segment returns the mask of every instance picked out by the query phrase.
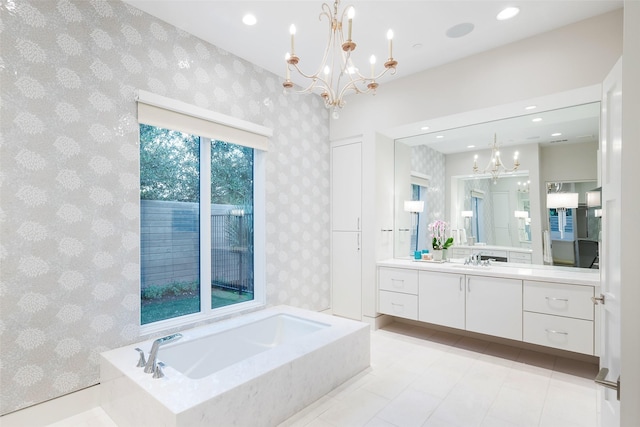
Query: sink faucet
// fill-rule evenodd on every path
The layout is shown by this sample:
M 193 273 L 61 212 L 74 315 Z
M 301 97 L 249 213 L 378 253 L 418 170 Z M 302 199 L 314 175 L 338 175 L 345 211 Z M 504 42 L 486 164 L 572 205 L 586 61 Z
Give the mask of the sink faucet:
M 183 336 L 179 333 L 174 334 L 157 339 L 154 341 L 150 352 L 149 357 L 144 368 L 144 373 L 155 373 L 156 369 L 156 364 L 157 356 L 160 346 L 168 343 L 174 341 L 176 341 Z
M 481 258 L 482 254 L 482 252 L 478 252 L 473 254 L 466 259 L 465 260 L 464 265 L 469 265 L 478 266 L 480 265 L 485 266 L 489 266 L 491 261 L 487 260 L 483 261 Z

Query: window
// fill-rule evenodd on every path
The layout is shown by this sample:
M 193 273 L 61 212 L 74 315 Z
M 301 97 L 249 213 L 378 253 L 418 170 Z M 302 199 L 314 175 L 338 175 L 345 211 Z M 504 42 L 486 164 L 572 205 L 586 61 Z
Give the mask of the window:
M 417 184 L 412 184 L 412 200 L 417 201 L 422 201 L 425 203 L 423 213 L 416 213 L 416 226 L 412 228 L 411 237 L 411 247 L 416 250 L 420 248 L 430 248 L 430 237 L 428 231 L 427 216 L 428 218 L 428 207 L 426 198 L 427 192 L 427 188 Z
M 229 129 L 219 124 L 220 116 L 215 116 L 217 121 L 202 120 L 209 112 L 152 95 L 143 92 L 142 98 L 154 100 L 151 106 L 139 101 L 140 144 L 141 296 L 141 324 L 150 331 L 264 304 L 264 173 L 262 157 L 266 146 L 235 128 Z M 180 114 L 167 108 L 177 104 Z M 212 136 L 219 134 L 225 136 L 225 141 Z M 158 100 L 165 104 L 157 108 Z M 167 127 L 158 124 L 167 122 Z

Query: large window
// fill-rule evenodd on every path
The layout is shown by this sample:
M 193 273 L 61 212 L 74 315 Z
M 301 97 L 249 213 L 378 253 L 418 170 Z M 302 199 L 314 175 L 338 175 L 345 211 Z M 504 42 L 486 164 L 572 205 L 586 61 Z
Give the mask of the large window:
M 145 324 L 201 311 L 201 301 L 206 294 L 200 287 L 206 282 L 210 290 L 210 305 L 212 309 L 250 300 L 254 298 L 253 189 L 253 149 L 221 141 L 215 141 L 167 129 L 140 124 L 141 263 L 141 323 Z M 206 256 L 202 247 L 210 247 L 210 267 L 207 272 L 202 272 L 201 257 Z M 200 217 L 210 218 L 210 235 L 201 236 Z M 201 161 L 202 151 L 210 161 Z M 211 203 L 201 203 L 201 199 L 209 199 Z M 209 191 L 208 195 L 201 196 L 202 191 Z
M 264 239 L 260 237 L 264 229 L 263 164 L 261 151 L 247 144 L 242 132 L 202 120 L 203 112 L 193 106 L 196 117 L 184 115 L 183 111 L 175 117 L 171 111 L 139 104 L 140 140 L 141 302 L 141 324 L 159 328 L 231 311 L 264 303 L 264 264 L 263 257 Z M 226 140 L 215 139 L 215 134 L 222 134 Z M 244 140 L 239 144 L 232 140 L 236 138 Z M 158 124 L 167 121 L 167 127 Z

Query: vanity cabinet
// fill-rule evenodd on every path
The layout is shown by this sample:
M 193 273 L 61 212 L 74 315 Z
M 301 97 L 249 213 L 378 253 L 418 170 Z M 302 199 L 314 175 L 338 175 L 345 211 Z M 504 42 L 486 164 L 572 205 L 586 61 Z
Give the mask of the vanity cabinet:
M 459 274 L 419 271 L 418 314 L 418 320 L 454 328 L 465 329 L 465 296 L 466 292 L 465 277 L 463 274 Z
M 414 320 L 418 320 L 418 271 L 412 270 L 389 268 L 385 268 L 379 270 L 379 312 L 381 313 Z
M 524 307 L 523 320 L 523 338 L 525 342 L 552 347 L 575 352 L 590 354 L 595 354 L 594 331 L 595 308 L 591 298 L 595 295 L 593 287 L 561 283 L 549 282 L 525 281 L 523 303 Z
M 481 276 L 466 275 L 466 330 L 516 340 L 522 340 L 522 280 Z
M 597 272 L 547 268 L 539 270 L 503 267 L 497 263 L 480 274 L 482 267 L 475 268 L 461 265 L 429 263 L 400 260 L 389 260 L 378 263 L 378 307 L 379 313 L 508 339 L 590 355 L 598 355 L 597 310 L 590 298 L 598 294 L 599 278 Z

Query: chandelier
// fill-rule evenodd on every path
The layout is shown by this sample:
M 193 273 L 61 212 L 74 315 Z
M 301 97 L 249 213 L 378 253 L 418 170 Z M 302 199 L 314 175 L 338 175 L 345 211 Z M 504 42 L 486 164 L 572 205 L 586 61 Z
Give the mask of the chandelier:
M 491 157 L 486 167 L 481 171 L 477 165 L 478 155 L 474 155 L 474 161 L 473 168 L 474 174 L 489 174 L 496 185 L 498 179 L 501 174 L 505 174 L 513 172 L 519 168 L 520 164 L 518 158 L 518 152 L 514 152 L 514 163 L 512 168 L 508 169 L 503 165 L 497 143 L 497 135 L 494 133 L 494 140 L 491 149 Z
M 296 71 L 303 77 L 309 80 L 309 85 L 295 93 L 319 93 L 323 99 L 327 108 L 333 109 L 333 117 L 338 119 L 338 112 L 345 104 L 344 96 L 351 91 L 358 93 L 375 93 L 378 86 L 377 80 L 390 70 L 393 75 L 396 71 L 397 61 L 393 59 L 392 29 L 387 32 L 389 58 L 384 64 L 384 69 L 376 75 L 375 70 L 376 57 L 372 55 L 370 59 L 370 76 L 365 76 L 354 64 L 350 55 L 356 48 L 356 44 L 352 39 L 352 22 L 355 12 L 352 5 L 338 14 L 340 0 L 335 0 L 333 4 L 333 12 L 327 3 L 323 3 L 319 19 L 327 18 L 329 22 L 329 36 L 322 60 L 315 73 L 307 74 L 301 70 L 298 64 L 302 59 L 295 54 L 294 43 L 296 29 L 294 25 L 290 26 L 291 42 L 291 51 L 286 56 L 286 78 L 283 84 L 285 90 L 293 88 L 293 84 L 290 77 L 291 71 Z M 345 41 L 343 22 L 347 18 L 347 36 Z

